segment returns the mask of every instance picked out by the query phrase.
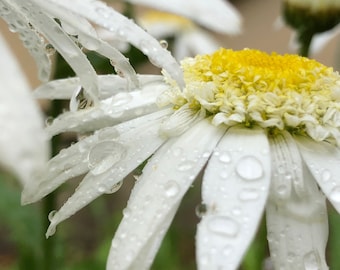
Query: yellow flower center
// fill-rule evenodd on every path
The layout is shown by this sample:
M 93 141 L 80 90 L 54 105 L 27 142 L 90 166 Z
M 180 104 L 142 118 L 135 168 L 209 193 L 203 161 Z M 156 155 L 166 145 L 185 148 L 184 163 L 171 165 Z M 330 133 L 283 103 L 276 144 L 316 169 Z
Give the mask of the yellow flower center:
M 248 127 L 256 125 L 266 128 L 273 128 L 284 129 L 309 135 L 316 140 L 322 140 L 330 138 L 335 138 L 340 126 L 340 105 L 339 101 L 340 83 L 340 77 L 338 73 L 314 60 L 294 55 L 279 55 L 275 53 L 269 54 L 256 50 L 247 49 L 239 51 L 228 50 L 223 48 L 210 55 L 201 55 L 194 58 L 185 59 L 182 64 L 186 86 L 183 91 L 172 89 L 170 93 L 166 93 L 169 102 L 173 104 L 175 109 L 180 109 L 183 105 L 197 111 L 204 110 L 207 114 L 212 116 L 212 121 L 215 125 L 224 124 L 228 125 L 243 124 Z

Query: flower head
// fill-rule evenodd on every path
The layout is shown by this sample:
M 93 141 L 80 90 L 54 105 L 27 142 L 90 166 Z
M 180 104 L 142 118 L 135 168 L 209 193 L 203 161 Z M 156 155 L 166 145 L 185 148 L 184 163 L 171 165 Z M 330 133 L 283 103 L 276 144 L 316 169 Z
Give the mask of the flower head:
M 183 59 L 184 57 L 201 54 L 211 53 L 219 48 L 218 41 L 212 36 L 211 31 L 223 34 L 234 35 L 240 33 L 241 29 L 241 18 L 236 9 L 226 1 L 215 0 L 210 2 L 208 7 L 205 1 L 186 1 L 185 3 L 181 1 L 139 1 L 137 2 L 163 11 L 153 10 L 148 10 L 139 14 L 136 18 L 138 23 L 144 27 L 151 35 L 159 39 L 163 39 L 174 38 L 173 46 L 170 48 L 176 59 Z M 137 1 L 129 0 L 135 4 Z M 203 28 L 204 26 L 210 33 Z
M 325 250 L 328 234 L 328 228 L 325 195 L 336 209 L 340 212 L 340 183 L 335 177 L 339 172 L 340 152 L 337 147 L 339 143 L 340 110 L 339 105 L 340 75 L 331 69 L 313 60 L 294 55 L 267 54 L 256 50 L 247 49 L 240 51 L 221 49 L 212 54 L 185 59 L 182 63 L 185 84 L 184 88 L 164 72 L 165 76 L 138 75 L 140 88 L 129 92 L 121 91 L 123 78 L 113 75 L 99 76 L 100 101 L 99 105 L 72 112 L 67 112 L 56 119 L 47 129 L 51 136 L 63 131 L 94 132 L 51 159 L 37 187 L 25 190 L 22 200 L 30 202 L 40 199 L 71 177 L 86 174 L 81 184 L 60 210 L 52 216 L 47 236 L 53 234 L 57 225 L 103 193 L 111 193 L 117 190 L 125 176 L 148 159 L 147 163 L 132 192 L 121 223 L 113 239 L 107 269 L 148 269 L 184 195 L 205 165 L 202 190 L 202 202 L 206 210 L 199 224 L 196 238 L 197 250 L 197 262 L 199 269 L 236 269 L 255 233 L 265 208 L 271 257 L 276 268 L 297 269 L 310 265 L 318 269 L 326 269 Z M 37 96 L 53 98 L 55 86 L 67 85 L 70 89 L 80 83 L 78 79 L 68 79 L 45 85 L 36 92 Z M 64 97 L 71 97 L 72 91 L 64 90 Z

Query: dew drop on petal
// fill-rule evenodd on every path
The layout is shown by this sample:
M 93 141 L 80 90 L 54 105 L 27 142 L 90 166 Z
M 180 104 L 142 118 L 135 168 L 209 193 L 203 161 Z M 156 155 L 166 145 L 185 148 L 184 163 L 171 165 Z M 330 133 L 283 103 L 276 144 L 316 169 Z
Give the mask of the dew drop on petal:
M 261 163 L 256 157 L 252 156 L 243 156 L 238 162 L 236 166 L 236 172 L 242 179 L 251 181 L 252 180 L 256 180 L 262 177 L 264 173 L 262 164 Z
M 201 218 L 207 213 L 208 209 L 207 210 L 207 205 L 203 203 L 202 203 L 198 205 L 197 205 L 195 209 L 196 216 L 200 218 Z
M 183 150 L 183 149 L 179 147 L 175 147 L 177 148 L 172 149 L 172 154 L 176 157 L 178 157 L 182 154 Z
M 326 169 L 322 171 L 321 176 L 322 181 L 326 182 L 330 180 L 332 175 L 331 176 L 331 172 L 328 170 Z
M 244 188 L 239 194 L 239 199 L 243 201 L 247 201 L 256 200 L 259 198 L 259 191 L 256 189 L 248 188 Z
M 229 153 L 225 152 L 223 154 L 222 152 L 220 156 L 219 157 L 219 161 L 223 163 L 230 163 L 231 161 L 231 157 Z
M 193 168 L 194 165 L 193 162 L 189 161 L 185 161 L 181 163 L 177 166 L 177 169 L 180 171 L 187 171 Z
M 228 237 L 236 237 L 239 231 L 239 226 L 237 222 L 231 218 L 226 216 L 215 216 L 210 219 L 208 223 L 208 228 L 211 232 L 222 235 Z
M 121 187 L 123 183 L 123 181 L 121 181 L 113 185 L 110 189 L 104 191 L 106 192 L 103 193 L 110 194 L 117 192 Z
M 165 40 L 160 40 L 159 42 L 162 48 L 167 49 L 168 47 L 168 42 Z
M 46 44 L 45 49 L 46 53 L 50 55 L 53 55 L 56 51 L 56 50 L 53 46 L 52 44 Z
M 126 148 L 122 144 L 112 141 L 104 141 L 99 143 L 93 147 L 90 151 L 88 155 L 88 166 L 92 173 L 92 174 L 97 175 L 103 173 L 109 169 L 126 155 Z
M 179 193 L 180 189 L 179 185 L 176 181 L 172 180 L 169 180 L 164 186 L 165 194 L 166 196 L 170 198 L 170 197 L 174 197 L 175 196 Z
M 230 245 L 226 245 L 226 246 L 222 248 L 221 252 L 223 256 L 227 256 L 231 255 L 232 251 L 233 251 L 233 247 Z
M 320 262 L 320 258 L 319 254 L 315 251 L 311 251 L 311 252 L 306 253 L 303 258 L 304 268 L 306 270 L 317 270 L 321 269 Z
M 121 93 L 116 94 L 112 99 L 111 105 L 114 106 L 119 106 L 124 105 L 128 103 L 132 100 L 132 95 L 129 93 L 125 92 L 121 92 Z
M 335 186 L 332 190 L 330 194 L 329 195 L 329 199 L 332 201 L 336 203 L 340 203 L 340 186 Z

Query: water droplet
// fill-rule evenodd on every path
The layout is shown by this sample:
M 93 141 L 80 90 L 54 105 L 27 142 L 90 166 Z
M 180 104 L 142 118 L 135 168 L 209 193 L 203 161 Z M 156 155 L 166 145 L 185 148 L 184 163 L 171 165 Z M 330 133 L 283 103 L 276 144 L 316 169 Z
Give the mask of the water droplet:
M 280 185 L 276 187 L 276 192 L 278 196 L 279 194 L 279 197 L 287 197 L 289 191 L 288 186 L 285 185 L 285 184 L 281 184 L 283 185 Z
M 198 205 L 197 205 L 195 209 L 196 216 L 200 218 L 201 218 L 207 213 L 208 209 L 206 204 L 202 203 Z
M 130 93 L 123 92 L 116 94 L 112 99 L 111 106 L 120 106 L 129 103 L 132 99 L 132 95 Z
M 332 190 L 329 196 L 330 200 L 336 203 L 340 203 L 340 186 L 335 186 Z
M 159 42 L 162 48 L 167 49 L 168 47 L 168 42 L 165 40 L 160 40 Z
M 222 180 L 223 180 L 227 179 L 229 175 L 227 171 L 222 170 L 219 174 L 220 178 L 222 178 Z
M 52 44 L 46 44 L 45 46 L 45 50 L 47 54 L 52 55 L 56 52 L 56 51 Z
M 259 191 L 257 189 L 249 188 L 244 188 L 239 194 L 239 199 L 243 201 L 257 200 L 259 197 Z
M 129 218 L 131 214 L 131 212 L 130 208 L 126 207 L 127 208 L 123 209 L 123 215 L 125 218 Z
M 243 156 L 238 162 L 236 166 L 236 171 L 237 173 L 242 179 L 247 180 L 256 180 L 262 177 L 264 173 L 262 164 L 261 163 L 256 157 L 252 156 Z
M 222 235 L 228 237 L 236 237 L 239 231 L 239 226 L 236 221 L 229 217 L 225 216 L 214 216 L 216 217 L 212 217 L 208 223 L 208 227 L 211 232 Z
M 185 161 L 181 163 L 180 163 L 177 168 L 180 171 L 186 171 L 192 169 L 194 164 L 192 163 L 194 162 L 189 161 Z
M 326 182 L 330 180 L 332 175 L 331 176 L 331 172 L 329 170 L 325 169 L 326 170 L 323 170 L 321 175 L 322 181 Z
M 112 141 L 103 141 L 94 146 L 90 151 L 88 157 L 88 166 L 92 173 L 92 174 L 97 175 L 103 173 L 112 167 L 116 163 L 124 157 L 126 153 L 126 148 L 122 144 Z
M 50 116 L 46 118 L 45 121 L 45 125 L 47 126 L 51 125 L 54 119 L 54 118 Z
M 177 147 L 172 150 L 172 154 L 176 157 L 178 157 L 182 154 L 183 150 L 182 148 L 178 147 Z
M 223 152 L 219 157 L 219 161 L 221 161 L 223 163 L 230 163 L 231 161 L 231 157 L 229 153 L 225 152 Z
M 303 259 L 304 267 L 305 270 L 317 270 L 321 269 L 320 261 L 321 261 L 319 254 L 315 251 L 311 251 L 304 255 Z
M 57 212 L 57 210 L 52 210 L 48 215 L 48 219 L 51 223 L 53 219 L 53 218 Z
M 123 183 L 123 181 L 121 181 L 115 184 L 109 189 L 104 191 L 104 193 L 109 194 L 111 194 L 117 192 L 121 187 Z
M 230 245 L 226 245 L 226 246 L 222 248 L 221 252 L 223 256 L 228 256 L 232 253 L 233 249 L 234 248 Z
M 177 195 L 179 193 L 180 189 L 180 188 L 177 182 L 173 180 L 169 180 L 164 186 L 165 194 L 167 197 L 173 197 Z

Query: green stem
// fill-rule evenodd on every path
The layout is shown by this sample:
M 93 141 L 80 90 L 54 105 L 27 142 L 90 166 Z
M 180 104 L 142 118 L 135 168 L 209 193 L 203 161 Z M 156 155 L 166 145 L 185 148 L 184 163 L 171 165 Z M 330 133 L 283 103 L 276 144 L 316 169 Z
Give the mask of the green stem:
M 299 42 L 300 44 L 299 53 L 301 56 L 308 57 L 309 55 L 311 42 L 313 37 L 313 34 L 309 32 L 307 32 L 301 31 L 299 35 Z
M 43 256 L 42 260 L 43 270 L 56 270 L 58 265 L 57 260 L 56 247 L 57 239 L 55 235 L 46 239 L 43 236 L 43 245 L 42 243 L 43 251 Z M 45 233 L 49 225 L 48 215 L 51 211 L 55 210 L 57 206 L 56 204 L 57 192 L 55 191 L 45 197 L 42 203 L 42 221 L 44 233 Z M 62 111 L 62 102 L 59 100 L 54 100 L 51 104 L 51 110 L 50 114 L 53 118 L 59 115 Z M 60 143 L 60 136 L 56 136 L 52 138 L 51 145 L 51 152 L 52 156 L 56 155 L 59 151 Z M 58 267 L 60 270 L 60 265 Z

